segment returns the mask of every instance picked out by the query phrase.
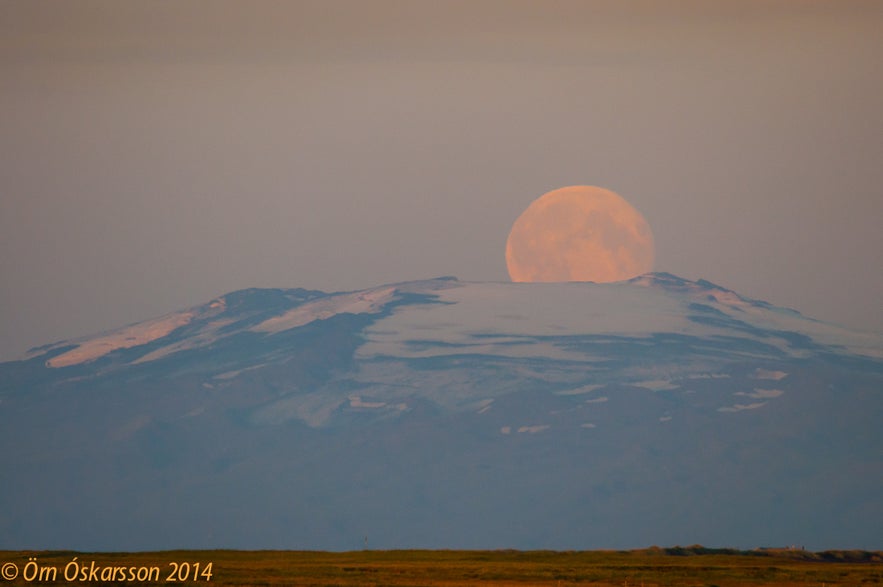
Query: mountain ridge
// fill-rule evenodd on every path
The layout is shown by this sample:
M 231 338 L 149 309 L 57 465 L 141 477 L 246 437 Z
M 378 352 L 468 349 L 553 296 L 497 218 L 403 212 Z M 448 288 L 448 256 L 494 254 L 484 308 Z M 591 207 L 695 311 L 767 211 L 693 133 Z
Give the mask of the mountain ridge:
M 879 548 L 883 535 L 874 520 L 881 518 L 883 383 L 882 337 L 843 329 L 706 282 L 657 272 L 613 284 L 463 282 L 449 277 L 389 284 L 351 292 L 258 288 L 238 290 L 196 306 L 99 334 L 37 347 L 27 360 L 0 364 L 0 468 L 16 472 L 13 481 L 0 487 L 0 548 L 161 549 L 178 547 L 357 549 L 366 533 L 377 548 L 629 548 L 649 544 L 718 544 L 751 548 L 766 544 L 804 544 L 811 548 Z
M 291 310 L 304 303 L 322 298 L 340 299 L 363 296 L 380 290 L 393 291 L 397 294 L 412 293 L 422 289 L 431 292 L 453 284 L 490 283 L 495 282 L 463 282 L 452 276 L 386 284 L 368 289 L 334 292 L 326 292 L 301 288 L 246 288 L 221 295 L 208 302 L 151 319 L 95 334 L 41 345 L 27 350 L 24 360 L 52 353 L 49 366 L 66 366 L 97 359 L 114 350 L 147 344 L 168 335 L 195 320 L 211 317 L 211 310 L 218 308 L 224 309 L 229 302 L 235 306 L 246 300 L 252 305 L 256 303 L 264 306 L 260 313 L 272 318 L 274 309 Z M 797 317 L 820 324 L 828 324 L 806 316 L 794 309 L 778 307 L 764 301 L 745 297 L 732 290 L 703 279 L 693 281 L 665 272 L 651 272 L 617 284 L 636 285 L 651 288 L 657 286 L 668 292 L 691 295 L 705 302 L 711 301 L 726 304 L 735 309 L 745 306 L 775 310 L 792 314 Z M 64 360 L 56 359 L 57 355 L 76 350 L 63 348 L 69 346 L 79 347 L 91 342 L 90 346 Z M 568 282 L 554 285 L 581 286 L 609 285 L 589 282 Z M 501 285 L 528 286 L 538 284 L 511 284 L 500 282 Z M 321 309 L 311 319 L 322 319 Z M 837 327 L 846 333 L 847 328 Z

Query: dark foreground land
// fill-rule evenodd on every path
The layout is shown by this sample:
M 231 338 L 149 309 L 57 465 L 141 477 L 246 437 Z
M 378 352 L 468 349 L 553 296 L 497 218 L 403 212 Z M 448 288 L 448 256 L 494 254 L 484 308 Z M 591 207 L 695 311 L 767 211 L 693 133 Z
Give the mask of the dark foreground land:
M 158 585 L 172 583 L 234 585 L 349 586 L 358 585 L 387 586 L 559 586 L 582 585 L 613 586 L 699 586 L 740 587 L 773 585 L 786 587 L 883 585 L 883 552 L 833 551 L 815 553 L 799 550 L 740 551 L 694 547 L 626 551 L 360 551 L 339 553 L 291 551 L 176 551 L 125 553 L 93 553 L 50 551 L 0 551 L 1 585 L 116 584 Z

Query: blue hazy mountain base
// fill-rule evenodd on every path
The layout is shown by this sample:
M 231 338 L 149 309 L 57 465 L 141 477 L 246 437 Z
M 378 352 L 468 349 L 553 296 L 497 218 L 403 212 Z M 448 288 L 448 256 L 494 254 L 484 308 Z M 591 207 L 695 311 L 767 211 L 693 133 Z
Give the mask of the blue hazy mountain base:
M 0 548 L 111 550 L 229 548 L 356 549 L 366 536 L 375 548 L 614 548 L 697 543 L 745 548 L 796 543 L 813 548 L 881 548 L 883 372 L 880 337 L 848 332 L 705 282 L 650 273 L 624 284 L 477 284 L 445 278 L 335 294 L 299 289 L 252 289 L 235 292 L 155 323 L 33 349 L 27 360 L 0 364 L 0 467 L 9 473 L 0 490 Z

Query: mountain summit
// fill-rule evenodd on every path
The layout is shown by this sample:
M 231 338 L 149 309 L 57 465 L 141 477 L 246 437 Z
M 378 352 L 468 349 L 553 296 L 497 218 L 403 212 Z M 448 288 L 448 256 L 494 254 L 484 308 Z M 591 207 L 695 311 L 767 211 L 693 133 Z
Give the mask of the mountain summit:
M 826 324 L 712 284 L 652 272 L 621 283 L 474 283 L 443 277 L 336 294 L 302 289 L 248 289 L 227 294 L 205 304 L 106 333 L 31 349 L 24 360 L 0 364 L 0 465 L 11 477 L 0 489 L 0 548 L 67 548 L 99 550 L 194 548 L 354 549 L 368 536 L 374 548 L 614 548 L 695 543 L 744 547 L 800 543 L 813 548 L 880 548 L 883 474 L 883 337 Z

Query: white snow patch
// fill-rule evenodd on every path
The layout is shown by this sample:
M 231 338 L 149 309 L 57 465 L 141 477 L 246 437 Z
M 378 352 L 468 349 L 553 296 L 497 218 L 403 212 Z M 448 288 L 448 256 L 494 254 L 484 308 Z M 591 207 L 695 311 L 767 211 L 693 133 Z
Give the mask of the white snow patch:
M 769 399 L 778 397 L 786 393 L 782 390 L 778 389 L 764 389 L 756 388 L 751 392 L 736 392 L 735 395 L 744 396 L 756 399 Z
M 512 390 L 511 384 L 501 380 L 499 373 L 500 367 L 496 365 L 485 365 L 474 368 L 433 370 L 423 370 L 415 369 L 406 361 L 384 360 L 363 362 L 354 376 L 350 374 L 342 374 L 342 380 L 359 384 L 358 389 L 348 388 L 347 393 L 358 391 L 362 395 L 391 403 L 404 401 L 413 396 L 415 390 L 419 389 L 421 396 L 434 402 L 446 410 L 475 412 L 483 407 L 490 394 L 499 397 Z
M 362 313 L 378 313 L 384 305 L 394 299 L 396 291 L 394 285 L 355 292 L 335 295 L 303 304 L 280 315 L 268 319 L 254 326 L 249 330 L 257 332 L 276 333 L 305 325 L 317 320 L 323 320 L 338 314 L 345 313 L 357 314 Z
M 728 374 L 722 373 L 702 373 L 698 374 L 690 374 L 685 377 L 685 379 L 723 379 L 732 377 Z
M 660 391 L 678 389 L 680 386 L 667 380 L 651 380 L 636 382 L 632 385 L 653 391 Z
M 343 402 L 338 398 L 333 397 L 321 392 L 304 394 L 294 393 L 262 407 L 253 413 L 252 418 L 256 423 L 273 425 L 278 424 L 294 419 L 299 419 L 314 428 L 321 427 L 330 417 L 334 410 L 338 408 Z
M 771 332 L 798 332 L 811 338 L 814 342 L 829 346 L 836 350 L 841 350 L 875 358 L 883 358 L 883 334 L 875 332 L 852 330 L 836 325 L 809 318 L 793 310 L 771 306 L 740 296 L 734 292 L 718 287 L 712 287 L 696 283 L 688 283 L 676 288 L 680 294 L 693 299 L 700 303 L 711 303 L 719 310 L 734 318 Z M 794 348 L 785 338 L 764 338 L 765 343 L 773 344 L 793 357 L 804 357 L 811 356 L 811 352 Z M 630 281 L 635 285 L 642 285 L 653 291 L 658 280 L 651 275 L 644 275 Z M 707 332 L 713 331 L 714 327 L 708 327 Z
M 360 396 L 356 395 L 348 396 L 349 404 L 350 408 L 374 409 L 381 408 L 387 405 L 386 402 L 366 402 L 362 400 Z
M 184 417 L 194 417 L 201 414 L 205 412 L 205 407 L 203 406 L 197 406 L 192 410 L 184 415 Z
M 706 303 L 712 300 L 722 305 L 735 308 L 741 311 L 746 311 L 753 308 L 748 300 L 731 291 L 712 284 L 705 285 L 698 283 L 688 282 L 674 286 L 676 290 L 694 300 Z M 655 289 L 659 284 L 658 279 L 649 273 L 630 280 L 632 284 Z
M 531 426 L 523 426 L 518 429 L 518 433 L 524 433 L 535 434 L 551 427 L 548 425 L 535 425 Z
M 234 378 L 242 372 L 242 370 L 233 370 L 235 371 L 230 371 L 219 374 L 213 376 L 213 379 L 218 380 L 225 380 Z
M 663 416 L 659 418 L 659 422 L 667 422 L 672 420 L 672 417 L 670 416 Z
M 581 423 L 581 428 L 585 428 L 589 429 L 596 428 L 596 424 L 592 423 L 583 423 L 582 425 Z
M 109 437 L 112 442 L 119 442 L 130 438 L 140 430 L 147 426 L 152 422 L 152 418 L 147 415 L 139 415 L 118 427 L 109 431 Z
M 232 319 L 225 319 L 213 321 L 203 326 L 200 332 L 183 340 L 159 348 L 139 358 L 133 364 L 140 364 L 156 360 L 180 351 L 205 347 L 217 341 L 221 336 L 219 332 L 221 328 L 234 322 Z M 213 309 L 223 308 L 223 305 L 217 306 L 218 302 L 213 302 L 209 307 Z
M 188 311 L 167 315 L 156 319 L 143 322 L 126 327 L 102 336 L 86 340 L 73 349 L 46 361 L 46 366 L 55 368 L 69 366 L 95 360 L 115 350 L 129 348 L 145 344 L 165 336 L 180 327 L 189 323 L 193 317 L 193 312 Z
M 500 428 L 500 432 L 505 435 L 509 435 L 511 432 L 511 427 L 509 426 L 505 426 Z
M 589 399 L 585 400 L 584 403 L 590 403 L 588 404 L 597 403 L 604 403 L 610 400 L 607 396 L 601 396 L 601 397 Z
M 579 395 L 589 393 L 598 389 L 604 387 L 604 384 L 590 384 L 578 388 L 556 392 L 556 395 L 565 396 Z
M 540 283 L 459 283 L 448 289 L 432 291 L 441 303 L 401 306 L 365 330 L 366 342 L 357 351 L 357 358 L 384 356 L 416 358 L 459 354 L 465 352 L 511 357 L 536 357 L 587 361 L 593 359 L 582 351 L 565 349 L 541 337 L 591 333 L 650 337 L 651 333 L 689 329 L 691 325 L 679 308 L 679 302 L 648 289 L 624 284 Z
M 754 379 L 767 380 L 775 380 L 777 381 L 782 379 L 788 375 L 786 372 L 773 370 L 768 370 L 759 368 L 755 370 Z
M 264 363 L 248 367 L 238 370 L 230 371 L 215 375 L 211 379 L 218 380 L 226 380 L 231 379 L 236 377 L 242 373 L 253 370 L 261 368 L 267 365 L 269 363 Z
M 756 402 L 758 403 L 744 404 L 736 404 L 732 406 L 718 408 L 718 412 L 737 412 L 745 410 L 750 410 L 759 408 L 767 404 L 767 402 Z
M 775 308 L 762 312 L 762 322 L 754 321 L 766 329 L 790 332 L 798 332 L 809 337 L 817 343 L 827 345 L 836 350 L 843 350 L 864 356 L 883 359 L 883 334 L 849 329 L 836 325 L 812 319 L 793 311 Z M 799 353 L 788 347 L 787 352 L 795 356 L 801 356 L 806 353 Z
M 729 291 L 716 289 L 708 292 L 707 295 L 719 303 L 743 310 L 747 310 L 751 308 L 750 304 L 748 303 L 736 293 Z
M 491 405 L 494 401 L 494 399 L 488 399 L 478 402 L 478 409 L 476 413 L 481 414 L 486 412 L 490 409 Z
M 357 349 L 356 357 L 362 359 L 379 357 L 426 358 L 466 353 L 493 356 L 577 361 L 589 364 L 604 359 L 588 350 L 567 344 L 569 335 L 627 336 L 633 344 L 654 344 L 653 334 L 669 332 L 711 340 L 721 336 L 732 336 L 733 331 L 726 323 L 714 324 L 690 320 L 689 304 L 695 301 L 711 304 L 734 319 L 757 327 L 763 332 L 757 335 L 742 333 L 744 337 L 773 345 L 791 357 L 810 357 L 814 351 L 793 347 L 787 336 L 776 336 L 776 331 L 805 333 L 818 342 L 858 353 L 883 356 L 883 336 L 851 331 L 809 319 L 795 312 L 760 304 L 731 292 L 698 284 L 686 284 L 682 291 L 670 291 L 654 286 L 654 278 L 648 277 L 644 288 L 640 281 L 603 284 L 579 283 L 495 283 L 451 282 L 441 289 L 436 285 L 413 285 L 414 292 L 436 295 L 438 303 L 402 305 L 364 330 L 365 343 Z M 644 385 L 656 390 L 673 389 L 673 382 L 690 373 L 701 373 L 700 377 L 723 378 L 714 362 L 697 365 L 673 365 L 663 383 L 658 376 L 647 377 Z M 319 300 L 316 307 L 306 306 L 292 311 L 285 320 L 298 324 L 311 319 L 329 302 Z M 763 356 L 763 351 L 741 351 L 745 357 Z M 262 328 L 282 328 L 266 324 Z

